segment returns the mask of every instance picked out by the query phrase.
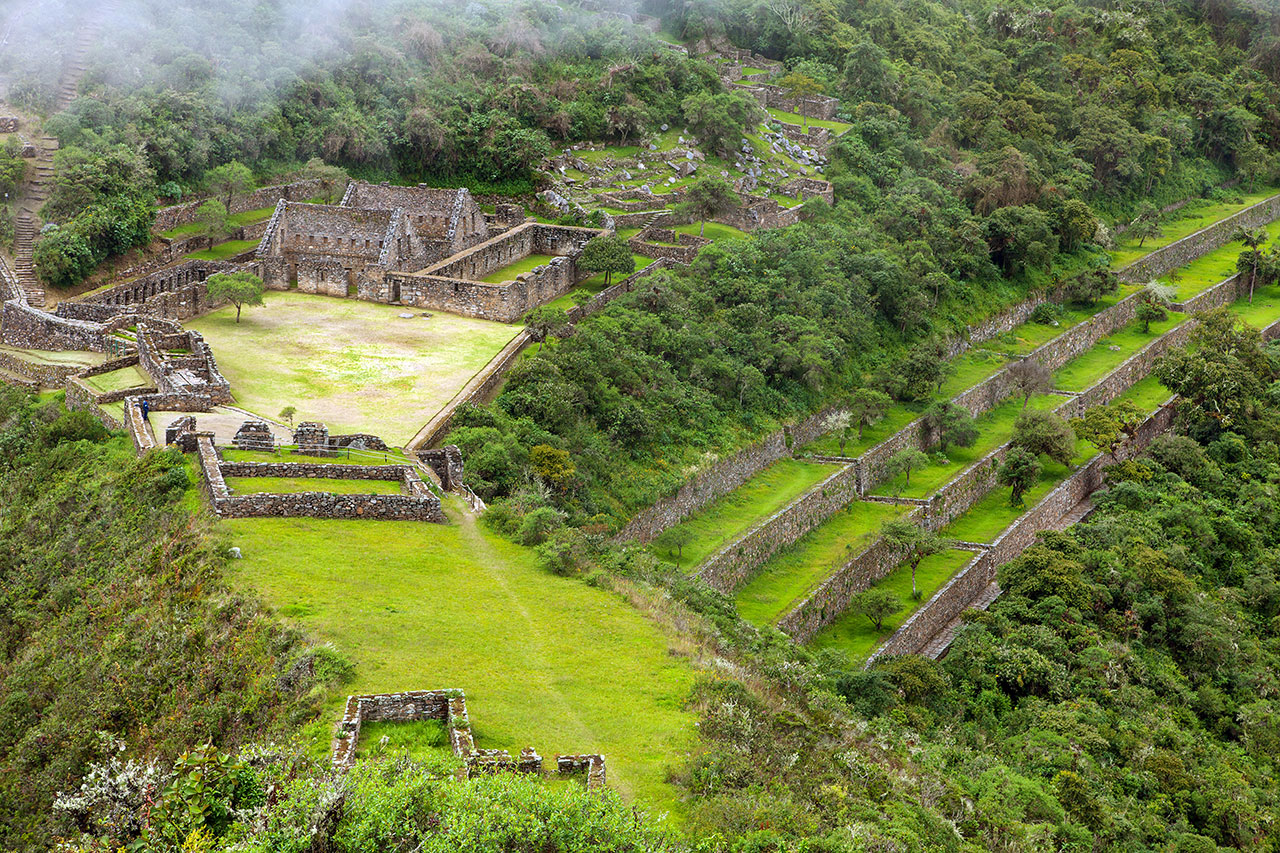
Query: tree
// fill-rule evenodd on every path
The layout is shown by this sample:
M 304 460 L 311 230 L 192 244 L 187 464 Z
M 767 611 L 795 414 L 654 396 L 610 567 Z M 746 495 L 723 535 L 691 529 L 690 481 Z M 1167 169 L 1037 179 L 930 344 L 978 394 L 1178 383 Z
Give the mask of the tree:
M 668 553 L 675 552 L 677 560 L 682 559 L 682 549 L 694 539 L 694 532 L 683 524 L 665 530 L 654 542 L 661 547 L 666 549 Z
M 1128 237 L 1138 237 L 1138 248 L 1142 247 L 1145 239 L 1162 236 L 1159 219 L 1160 212 L 1151 201 L 1143 201 L 1139 208 L 1137 214 L 1130 224 L 1127 230 Z
M 873 587 L 855 596 L 850 605 L 850 609 L 857 613 L 867 616 L 877 632 L 881 631 L 884 619 L 902 608 L 902 603 L 897 596 L 888 590 Z
M 1088 409 L 1083 416 L 1071 420 L 1070 424 L 1075 434 L 1116 459 L 1118 450 L 1126 441 L 1136 436 L 1137 428 L 1145 419 L 1146 414 L 1135 404 L 1127 400 L 1118 402 L 1105 406 L 1098 406 Z
M 687 96 L 681 103 L 681 109 L 686 124 L 697 138 L 704 149 L 728 157 L 736 150 L 747 128 L 756 124 L 760 109 L 756 101 L 746 96 L 733 93 L 710 94 L 705 91 Z
M 858 439 L 862 440 L 864 428 L 875 424 L 885 416 L 893 402 L 887 393 L 870 388 L 860 388 L 852 393 L 848 402 L 848 409 L 851 416 L 858 428 Z M 840 451 L 843 453 L 843 443 Z
M 1043 469 L 1037 456 L 1020 447 L 1011 447 L 1006 454 L 1004 461 L 997 473 L 997 483 L 1012 487 L 1010 506 L 1017 507 L 1023 505 L 1022 496 L 1038 479 Z
M 299 173 L 304 180 L 316 180 L 319 184 L 319 190 L 317 196 L 326 204 L 333 204 L 340 200 L 345 193 L 346 187 L 350 180 L 349 176 L 346 170 L 340 167 L 327 164 L 320 158 L 310 158 Z
M 1247 249 L 1237 258 L 1237 270 L 1242 273 L 1249 270 L 1249 303 L 1252 303 L 1257 277 L 1259 264 L 1262 259 L 1261 247 L 1268 240 L 1268 232 L 1263 228 L 1252 229 L 1240 225 L 1233 234 L 1233 240 L 1241 242 Z
M 929 464 L 927 454 L 918 449 L 912 448 L 906 448 L 893 454 L 885 463 L 885 469 L 889 479 L 895 479 L 900 473 L 905 475 L 904 487 L 909 487 L 909 480 L 911 471 Z
M 264 288 L 262 280 L 258 276 L 246 271 L 213 274 L 207 280 L 207 294 L 210 302 L 228 301 L 236 307 L 236 323 L 240 320 L 241 309 L 246 306 L 256 306 L 264 304 Z
M 635 259 L 626 240 L 613 233 L 596 236 L 588 241 L 584 247 L 577 261 L 578 266 L 590 271 L 605 274 L 605 287 L 609 286 L 613 272 L 629 274 L 635 270 Z
M 248 167 L 238 161 L 232 161 L 209 170 L 206 174 L 206 183 L 210 191 L 224 199 L 223 203 L 226 210 L 230 211 L 234 197 L 251 189 L 254 183 L 252 173 Z
M 790 95 L 797 100 L 797 113 L 801 114 L 803 126 L 807 127 L 807 116 L 804 109 L 806 99 L 825 91 L 825 87 L 819 82 L 810 76 L 796 71 L 792 71 L 777 81 L 777 85 L 789 91 Z
M 824 421 L 824 427 L 827 432 L 836 434 L 839 444 L 839 453 L 843 456 L 848 436 L 848 431 L 852 422 L 852 413 L 846 409 L 828 414 Z
M 1037 456 L 1042 454 L 1063 465 L 1068 465 L 1075 454 L 1075 445 L 1076 437 L 1068 423 L 1056 413 L 1039 410 L 1026 410 L 1021 413 L 1015 423 L 1011 444 Z
M 1221 429 L 1229 429 L 1250 419 L 1263 392 L 1264 382 L 1275 378 L 1275 373 L 1264 353 L 1260 332 L 1237 319 L 1223 307 L 1202 314 L 1187 346 L 1175 349 L 1156 361 L 1153 372 L 1165 387 L 1182 397 L 1186 408 L 1197 416 L 1213 422 Z
M 1099 268 L 1082 273 L 1069 280 L 1064 287 L 1064 298 L 1071 302 L 1092 307 L 1103 296 L 1117 292 L 1119 285 L 1118 277 L 1111 270 Z
M 940 342 L 936 340 L 924 341 L 912 348 L 903 359 L 894 364 L 891 371 L 892 379 L 890 384 L 898 398 L 909 401 L 924 401 L 940 390 L 948 374 L 955 369 L 954 363 L 947 359 Z
M 1054 383 L 1051 371 L 1043 365 L 1031 359 L 1023 359 L 1010 366 L 1006 371 L 1010 384 L 1017 394 L 1023 398 L 1023 411 L 1028 404 L 1030 397 L 1038 393 L 1046 393 L 1053 389 Z
M 562 309 L 543 305 L 529 312 L 525 317 L 525 327 L 532 339 L 539 343 L 539 353 L 543 343 L 548 335 L 560 337 L 557 333 L 570 325 L 567 313 Z
M 918 601 L 921 596 L 916 580 L 918 566 L 923 559 L 951 548 L 950 541 L 940 536 L 935 532 L 906 520 L 896 519 L 885 522 L 880 529 L 881 536 L 891 547 L 904 552 L 904 559 L 911 566 L 912 580 L 912 598 Z
M 215 241 L 215 242 L 225 238 L 230 231 L 230 223 L 226 207 L 218 199 L 208 199 L 199 206 L 196 212 L 196 218 L 201 228 L 202 233 Z
M 936 437 L 940 450 L 945 453 L 949 445 L 954 444 L 960 447 L 969 447 L 976 441 L 979 432 L 970 413 L 962 407 L 950 401 L 940 401 L 929 407 L 923 415 L 924 424 Z
M 1149 327 L 1152 322 L 1161 322 L 1168 318 L 1168 312 L 1174 292 L 1174 288 L 1152 281 L 1147 284 L 1137 297 L 1138 301 L 1135 310 L 1135 316 L 1143 325 L 1143 334 L 1149 333 Z
M 576 467 L 571 460 L 568 451 L 543 444 L 530 447 L 529 458 L 529 465 L 533 474 L 550 487 L 561 493 L 567 492 L 572 485 L 576 474 Z
M 730 210 L 740 203 L 740 199 L 729 183 L 720 177 L 705 174 L 686 186 L 681 202 L 675 205 L 676 212 L 680 215 L 700 222 L 700 236 L 705 234 L 705 221 Z
M 278 415 L 278 419 L 285 421 L 291 428 L 293 425 L 294 419 L 297 413 L 296 407 L 292 406 L 286 406 Z

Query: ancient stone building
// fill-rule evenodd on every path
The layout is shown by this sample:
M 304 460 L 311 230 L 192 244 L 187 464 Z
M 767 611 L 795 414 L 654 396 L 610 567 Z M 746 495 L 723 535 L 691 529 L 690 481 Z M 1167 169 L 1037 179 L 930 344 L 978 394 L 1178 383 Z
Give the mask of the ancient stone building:
M 425 249 L 426 259 L 424 265 L 433 263 L 482 242 L 491 236 L 487 219 L 466 188 L 436 188 L 420 185 L 412 187 L 356 182 L 349 183 L 341 205 L 345 207 L 372 210 L 401 210 L 411 223 Z

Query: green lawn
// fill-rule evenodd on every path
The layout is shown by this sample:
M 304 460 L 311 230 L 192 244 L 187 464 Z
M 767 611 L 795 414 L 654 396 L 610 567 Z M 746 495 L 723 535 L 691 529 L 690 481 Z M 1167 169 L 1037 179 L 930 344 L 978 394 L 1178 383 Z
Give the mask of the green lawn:
M 713 222 L 705 222 L 705 229 L 701 235 L 714 242 L 730 239 L 735 239 L 747 236 L 746 232 L 729 225 Z M 702 223 L 695 222 L 687 224 L 676 226 L 675 230 L 680 233 L 699 235 L 702 230 Z
M 230 240 L 216 245 L 209 249 L 190 253 L 184 256 L 187 259 L 214 260 L 224 260 L 254 249 L 260 241 L 256 240 Z
M 950 399 L 974 386 L 998 372 L 1007 365 L 1008 360 L 1002 353 L 983 348 L 969 350 L 950 361 L 951 371 L 944 383 L 941 390 L 936 396 L 940 399 Z
M 89 387 L 101 394 L 131 388 L 152 386 L 153 382 L 146 374 L 137 367 L 127 367 L 104 374 L 88 377 L 82 380 Z
M 1240 211 L 1275 194 L 1277 188 L 1266 188 L 1244 195 L 1241 202 L 1210 202 L 1206 200 L 1195 200 L 1178 210 L 1166 215 L 1161 223 L 1162 235 L 1144 241 L 1140 248 L 1137 240 L 1122 237 L 1117 240 L 1118 249 L 1110 253 L 1115 267 L 1122 267 L 1162 247 L 1209 226 L 1215 222 Z
M 1084 440 L 1077 440 L 1077 452 L 1069 467 L 1042 457 L 1043 470 L 1036 484 L 1023 495 L 1023 504 L 1017 508 L 1010 505 L 1011 493 L 1009 487 L 999 486 L 989 492 L 960 517 L 951 522 L 942 532 L 945 537 L 962 541 L 990 543 L 1015 520 L 1032 507 L 1072 473 L 1074 469 L 1096 455 L 1097 449 Z
M 811 463 L 785 457 L 772 464 L 737 488 L 687 518 L 674 528 L 691 532 L 694 538 L 677 552 L 669 553 L 655 544 L 650 546 L 667 559 L 686 569 L 691 569 L 729 542 L 786 505 L 803 493 L 839 470 L 837 466 Z
M 921 498 L 927 497 L 966 468 L 1010 439 L 1014 423 L 1024 407 L 1021 398 L 1006 400 L 995 408 L 981 415 L 976 421 L 980 434 L 973 446 L 967 448 L 949 447 L 946 456 L 947 462 L 940 461 L 934 451 L 929 452 L 930 462 L 926 467 L 910 472 L 909 483 L 903 474 L 875 488 L 873 495 L 900 495 L 904 497 Z M 1054 395 L 1038 395 L 1031 398 L 1027 408 L 1052 409 L 1062 404 L 1064 398 Z
M 101 364 L 107 359 L 103 353 L 81 351 L 50 351 L 35 349 L 18 348 L 0 344 L 0 351 L 34 364 L 89 367 Z
M 574 289 L 550 302 L 546 306 L 566 310 L 574 306 L 573 294 L 579 291 L 585 291 L 593 295 L 625 279 L 629 274 L 615 274 L 606 286 L 605 273 L 598 273 L 578 284 Z M 633 272 L 639 271 L 653 263 L 654 259 L 645 256 L 633 254 L 635 265 Z
M 1166 332 L 1185 321 L 1186 315 L 1176 312 L 1170 312 L 1167 320 L 1157 323 L 1152 323 L 1147 334 L 1142 331 L 1141 324 L 1135 321 L 1107 337 L 1100 340 L 1091 348 L 1068 362 L 1054 373 L 1055 388 L 1068 391 L 1083 391 L 1095 384 L 1131 356 Z
M 460 687 L 465 690 L 477 747 L 518 750 L 532 744 L 543 755 L 601 751 L 608 759 L 610 787 L 656 810 L 678 809 L 676 790 L 665 782 L 667 768 L 695 746 L 694 717 L 682 708 L 695 676 L 661 631 L 619 595 L 541 570 L 533 552 L 482 530 L 450 500 L 445 504 L 455 521 L 445 526 L 412 522 L 299 519 L 244 519 L 224 522 L 229 544 L 241 548 L 244 558 L 231 563 L 234 581 L 261 594 L 282 616 L 321 642 L 331 642 L 357 665 L 355 677 L 330 704 L 328 715 L 305 730 L 314 755 L 324 758 L 346 694 Z
M 846 443 L 842 455 L 837 435 L 829 433 L 804 446 L 803 451 L 817 455 L 841 455 L 852 458 L 857 456 L 895 434 L 916 419 L 925 408 L 923 404 L 894 403 L 884 418 L 863 430 L 862 437 L 858 437 L 855 430 Z
M 1236 264 L 1238 256 L 1244 249 L 1242 243 L 1234 241 L 1205 254 L 1176 271 L 1177 281 L 1172 281 L 1168 274 L 1160 278 L 1161 283 L 1174 285 L 1177 291 L 1176 300 L 1182 301 L 1198 294 L 1236 273 Z M 1275 240 L 1280 234 L 1280 221 L 1264 226 L 1271 240 Z
M 904 565 L 895 570 L 878 583 L 876 587 L 890 590 L 901 600 L 902 606 L 897 612 L 884 620 L 882 631 L 877 632 L 866 616 L 847 612 L 817 634 L 810 645 L 817 647 L 837 649 L 846 653 L 851 664 L 861 663 L 911 615 L 955 574 L 977 556 L 970 551 L 952 550 L 924 559 L 918 568 L 916 583 L 922 594 L 919 602 L 911 599 L 912 584 L 910 567 Z
M 333 433 L 368 432 L 395 446 L 404 443 L 457 393 L 519 330 L 513 326 L 433 311 L 433 317 L 399 318 L 404 308 L 350 299 L 335 298 L 291 292 L 267 292 L 264 306 L 245 308 L 237 325 L 234 307 L 227 306 L 188 322 L 184 325 L 206 336 L 239 406 L 273 419 L 285 406 L 296 406 L 298 419 L 326 422 Z
M 507 281 L 512 281 L 520 274 L 531 271 L 536 267 L 546 264 L 556 256 L 540 254 L 533 254 L 500 269 L 482 278 L 481 281 L 493 284 L 500 284 Z
M 289 448 L 283 448 L 277 453 L 239 450 L 227 447 L 220 450 L 224 461 L 249 462 L 305 462 L 309 464 L 361 464 L 365 465 L 406 464 L 410 461 L 401 450 L 393 448 L 387 451 L 359 450 L 341 450 L 337 456 L 321 457 L 299 454 Z
M 443 720 L 420 720 L 407 722 L 380 722 L 362 723 L 355 756 L 359 759 L 382 756 L 391 757 L 405 757 L 418 761 L 436 762 L 452 760 L 461 763 L 453 753 Z M 381 742 L 386 737 L 386 744 Z
M 768 69 L 762 69 L 750 66 L 742 66 L 742 72 L 743 78 L 751 77 L 759 75 L 771 73 Z
M 229 224 L 233 229 L 268 219 L 274 213 L 274 206 L 247 211 L 231 215 L 228 219 Z M 195 222 L 176 227 L 167 231 L 161 232 L 161 236 L 171 239 L 199 234 L 205 226 L 201 223 Z
M 1256 289 L 1251 304 L 1247 296 L 1228 306 L 1228 310 L 1244 321 L 1257 328 L 1261 329 L 1280 319 L 1280 285 L 1270 285 Z
M 806 117 L 776 109 L 771 108 L 766 111 L 776 119 L 782 122 L 797 125 L 806 125 L 827 128 L 837 135 L 841 134 L 848 130 L 853 125 L 843 122 Z
M 1173 394 L 1153 375 L 1149 375 L 1118 396 L 1114 402 L 1123 401 L 1132 402 L 1144 411 L 1151 412 L 1159 408 Z
M 226 484 L 233 492 L 243 494 L 276 493 L 329 492 L 340 494 L 377 494 L 388 495 L 401 493 L 400 482 L 378 480 L 317 478 L 301 477 L 297 478 L 275 477 L 226 477 Z
M 123 401 L 105 404 L 100 404 L 99 407 L 102 411 L 115 417 L 117 421 L 124 425 L 125 421 L 125 405 Z
M 764 566 L 759 574 L 738 590 L 736 597 L 738 609 L 742 617 L 758 625 L 772 622 L 787 612 L 811 589 L 827 577 L 839 566 L 864 550 L 874 539 L 884 521 L 899 517 L 909 510 L 907 506 L 877 502 L 855 501 L 850 506 L 807 534 L 793 545 L 775 555 Z

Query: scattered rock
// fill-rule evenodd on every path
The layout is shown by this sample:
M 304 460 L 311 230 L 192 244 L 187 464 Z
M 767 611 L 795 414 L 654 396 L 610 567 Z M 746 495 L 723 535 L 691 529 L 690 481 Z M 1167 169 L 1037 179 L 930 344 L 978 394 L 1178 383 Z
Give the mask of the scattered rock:
M 404 319 L 413 319 L 414 315 L 411 313 L 400 313 L 397 317 Z
M 235 546 L 228 548 L 228 556 L 232 559 L 242 559 L 242 554 L 241 549 Z

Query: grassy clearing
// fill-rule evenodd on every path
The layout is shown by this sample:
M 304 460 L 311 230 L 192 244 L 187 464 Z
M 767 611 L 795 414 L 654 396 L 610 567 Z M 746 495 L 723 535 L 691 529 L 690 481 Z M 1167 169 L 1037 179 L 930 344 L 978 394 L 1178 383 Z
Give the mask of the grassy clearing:
M 1246 297 L 1228 306 L 1228 310 L 1244 321 L 1257 328 L 1261 329 L 1265 328 L 1280 318 L 1280 285 L 1270 285 L 1256 289 L 1252 303 Z
M 103 353 L 75 351 L 50 351 L 35 349 L 18 348 L 4 345 L 0 345 L 0 351 L 34 364 L 89 367 L 101 364 L 107 359 Z
M 375 722 L 362 724 L 356 751 L 357 759 L 363 759 L 384 756 L 401 756 L 420 761 L 432 761 L 455 759 L 443 722 L 439 720 L 419 720 L 407 722 Z
M 379 436 L 389 444 L 403 444 L 462 388 L 518 331 L 512 326 L 437 312 L 429 318 L 400 319 L 401 307 L 290 292 L 268 292 L 265 306 L 245 309 L 237 325 L 234 307 L 224 307 L 185 324 L 208 340 L 240 406 L 272 418 L 286 406 L 297 406 L 297 419 L 327 422 L 332 432 L 368 432 Z
M 973 349 L 950 361 L 952 371 L 943 384 L 941 390 L 936 396 L 941 399 L 950 399 L 997 373 L 1007 365 L 1009 360 L 1001 353 L 986 349 Z
M 1115 401 L 1125 401 L 1132 402 L 1144 411 L 1151 412 L 1156 410 L 1171 396 L 1171 392 L 1161 384 L 1154 375 L 1150 375 L 1132 386 L 1117 397 Z
M 549 263 L 555 256 L 540 254 L 532 254 L 524 258 L 498 270 L 482 278 L 481 281 L 493 284 L 500 284 L 507 281 L 512 281 L 520 274 L 531 271 L 535 268 Z
M 1145 240 L 1140 248 L 1137 240 L 1121 237 L 1117 242 L 1118 248 L 1110 253 L 1114 265 L 1121 268 L 1159 248 L 1170 244 L 1277 193 L 1277 188 L 1266 188 L 1244 195 L 1240 202 L 1211 202 L 1207 200 L 1196 200 L 1162 218 L 1162 236 Z
M 352 451 L 344 449 L 338 456 L 322 457 L 300 454 L 293 450 L 284 447 L 277 453 L 239 450 L 230 447 L 220 449 L 224 461 L 249 462 L 305 462 L 309 464 L 358 464 L 362 465 L 409 464 L 410 460 L 400 450 L 393 448 L 387 451 Z
M 230 240 L 214 246 L 209 249 L 187 254 L 184 258 L 189 259 L 212 260 L 224 260 L 254 249 L 260 241 L 256 240 Z
M 925 498 L 966 468 L 1010 439 L 1014 423 L 1023 410 L 1022 399 L 1008 399 L 995 408 L 983 414 L 975 421 L 980 431 L 979 436 L 974 445 L 968 448 L 949 447 L 943 463 L 936 452 L 930 454 L 930 465 L 911 472 L 909 480 L 901 475 L 877 487 L 872 494 L 879 495 L 900 495 L 904 497 Z M 1031 398 L 1027 408 L 1050 409 L 1062 404 L 1063 398 L 1053 395 L 1038 395 Z
M 713 222 L 705 222 L 705 231 L 700 235 L 714 242 L 725 240 L 742 238 L 747 236 L 746 232 L 729 225 Z M 688 224 L 676 226 L 675 230 L 679 233 L 698 235 L 703 223 L 693 222 Z
M 742 66 L 742 72 L 743 78 L 753 77 L 755 76 L 773 73 L 767 69 L 762 69 L 750 66 Z
M 801 126 L 805 125 L 826 128 L 838 135 L 843 133 L 853 126 L 849 123 L 808 117 L 803 117 L 799 114 L 786 112 L 778 109 L 769 108 L 767 112 L 776 119 L 785 123 Z
M 772 622 L 787 612 L 811 589 L 831 573 L 836 567 L 864 550 L 874 539 L 884 521 L 899 517 L 909 510 L 907 506 L 877 502 L 855 501 L 850 506 L 807 534 L 794 544 L 769 560 L 758 575 L 740 589 L 736 595 L 738 609 L 742 617 L 758 625 Z
M 515 751 L 532 743 L 542 755 L 598 751 L 608 756 L 611 787 L 658 811 L 677 808 L 676 791 L 664 782 L 666 768 L 694 745 L 693 716 L 680 708 L 693 682 L 693 672 L 653 624 L 617 594 L 541 570 L 532 552 L 483 531 L 449 499 L 445 505 L 456 521 L 446 526 L 411 522 L 298 519 L 246 519 L 224 522 L 229 541 L 245 554 L 230 567 L 237 582 L 258 592 L 286 618 L 322 642 L 332 642 L 357 665 L 355 678 L 343 691 L 352 694 L 438 688 L 464 688 L 477 746 Z M 314 755 L 325 757 L 342 699 L 334 699 L 327 715 L 304 730 Z
M 109 373 L 88 377 L 82 380 L 86 385 L 101 394 L 132 388 L 149 386 L 153 385 L 152 380 L 137 367 L 126 367 Z
M 843 455 L 847 457 L 855 457 L 898 432 L 920 416 L 925 407 L 923 404 L 911 404 L 895 403 L 882 420 L 871 426 L 865 428 L 860 439 L 855 431 L 846 443 L 842 454 L 838 437 L 833 434 L 826 434 L 804 446 L 803 451 L 817 455 Z
M 378 480 L 317 478 L 301 477 L 297 478 L 275 477 L 226 477 L 226 484 L 236 494 L 325 492 L 356 495 L 371 494 L 391 495 L 402 493 L 399 482 Z
M 1170 312 L 1167 320 L 1157 323 L 1152 323 L 1149 332 L 1143 333 L 1140 322 L 1134 322 L 1098 342 L 1088 350 L 1068 362 L 1054 373 L 1055 388 L 1069 391 L 1083 391 L 1093 385 L 1138 351 L 1186 319 L 1186 315 L 1178 312 Z
M 800 495 L 837 471 L 837 467 L 784 458 L 774 463 L 736 489 L 682 521 L 676 528 L 693 533 L 693 540 L 677 553 L 669 553 L 664 549 L 659 549 L 661 556 L 686 569 L 691 569 L 729 542 L 786 505 Z
M 834 648 L 846 653 L 851 664 L 859 663 L 867 658 L 875 648 L 901 626 L 905 620 L 975 556 L 971 551 L 951 550 L 923 559 L 917 571 L 917 586 L 922 592 L 921 599 L 915 602 L 911 597 L 911 572 L 909 566 L 901 566 L 878 583 L 875 587 L 891 590 L 903 603 L 902 608 L 884 620 L 882 631 L 877 632 L 866 616 L 847 612 L 831 625 L 825 628 L 814 637 L 811 644 L 818 648 Z
M 100 404 L 99 408 L 106 413 L 112 416 L 123 425 L 125 421 L 125 405 L 123 401 L 105 404 Z

